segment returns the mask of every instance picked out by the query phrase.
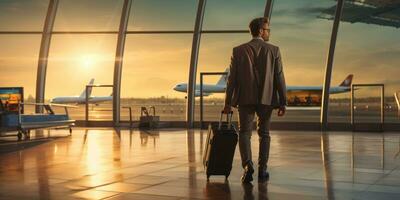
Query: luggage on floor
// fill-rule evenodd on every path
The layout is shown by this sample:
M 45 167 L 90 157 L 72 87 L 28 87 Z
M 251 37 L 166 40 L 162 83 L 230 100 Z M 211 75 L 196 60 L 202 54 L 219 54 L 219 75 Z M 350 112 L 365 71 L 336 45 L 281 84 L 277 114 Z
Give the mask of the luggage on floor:
M 209 125 L 208 133 L 207 137 L 205 150 L 203 160 L 203 164 L 206 170 L 207 181 L 211 175 L 225 175 L 226 179 L 229 176 L 232 168 L 232 164 L 236 146 L 238 141 L 238 136 L 236 127 L 232 123 L 232 118 L 233 112 L 227 114 L 227 122 L 222 122 L 223 113 L 221 111 L 221 114 L 219 122 L 214 122 Z
M 158 128 L 159 123 L 160 119 L 160 116 L 156 116 L 155 106 L 151 106 L 148 110 L 146 107 L 141 107 L 141 114 L 139 122 L 139 128 L 149 129 Z M 153 110 L 152 114 L 151 115 L 151 110 Z

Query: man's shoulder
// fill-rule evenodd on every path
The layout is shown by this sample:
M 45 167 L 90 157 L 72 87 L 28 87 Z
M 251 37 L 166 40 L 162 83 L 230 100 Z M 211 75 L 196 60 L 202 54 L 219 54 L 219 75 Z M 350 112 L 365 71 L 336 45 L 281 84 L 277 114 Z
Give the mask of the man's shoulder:
M 233 50 L 236 51 L 237 51 L 244 48 L 248 45 L 248 41 L 247 43 L 244 43 L 234 47 Z
M 260 40 L 261 41 L 255 40 L 257 41 L 250 41 L 239 45 L 234 47 L 234 48 L 232 49 L 237 50 L 241 49 L 246 48 L 251 45 L 254 45 L 254 42 L 258 43 L 258 44 L 263 46 L 267 48 L 274 49 L 279 49 L 279 47 L 278 46 L 271 43 L 262 41 Z
M 267 42 L 263 42 L 263 46 L 272 50 L 278 50 L 279 48 L 279 47 L 271 43 Z

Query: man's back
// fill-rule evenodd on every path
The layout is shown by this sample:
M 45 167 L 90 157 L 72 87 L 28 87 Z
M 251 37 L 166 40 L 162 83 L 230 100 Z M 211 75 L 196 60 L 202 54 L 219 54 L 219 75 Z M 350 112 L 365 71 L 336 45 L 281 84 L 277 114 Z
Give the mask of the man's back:
M 233 50 L 231 69 L 228 80 L 227 97 L 232 97 L 231 100 L 230 105 L 234 106 L 241 105 L 253 105 L 257 104 L 270 105 L 277 104 L 284 105 L 286 101 L 285 87 L 285 83 L 282 70 L 282 66 L 279 49 L 277 46 L 267 43 L 260 39 L 254 39 L 249 42 L 236 47 Z M 277 91 L 279 95 L 279 99 L 278 100 Z

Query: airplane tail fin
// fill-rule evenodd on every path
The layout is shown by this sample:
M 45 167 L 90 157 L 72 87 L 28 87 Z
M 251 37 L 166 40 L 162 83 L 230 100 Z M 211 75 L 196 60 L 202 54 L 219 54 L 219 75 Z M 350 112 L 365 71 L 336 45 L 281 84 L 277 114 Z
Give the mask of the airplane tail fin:
M 351 75 L 348 75 L 344 81 L 338 86 L 342 87 L 350 87 L 352 83 L 353 75 L 354 74 L 349 74 Z
M 80 97 L 85 97 L 86 95 L 86 86 L 85 88 L 81 94 Z M 93 85 L 94 81 L 94 78 L 92 78 L 89 83 L 88 85 Z M 90 86 L 88 93 L 89 97 L 91 96 L 92 89 Z
M 218 80 L 217 85 L 226 85 L 227 81 L 227 75 L 222 75 L 220 79 Z M 229 68 L 226 68 L 225 72 L 229 72 Z

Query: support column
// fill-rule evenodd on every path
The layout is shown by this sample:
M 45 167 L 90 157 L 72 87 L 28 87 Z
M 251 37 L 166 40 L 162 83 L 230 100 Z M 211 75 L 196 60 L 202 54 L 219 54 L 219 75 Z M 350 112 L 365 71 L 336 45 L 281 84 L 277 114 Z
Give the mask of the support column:
M 120 120 L 120 104 L 121 88 L 121 84 L 122 70 L 124 50 L 125 44 L 126 34 L 130 12 L 132 1 L 133 0 L 124 0 L 124 3 L 122 11 L 119 29 L 118 35 L 118 39 L 117 43 L 115 61 L 114 69 L 113 88 L 113 120 L 114 126 L 119 126 Z
M 187 128 L 193 128 L 194 124 L 195 99 L 196 83 L 196 79 L 198 59 L 199 50 L 201 34 L 202 27 L 205 8 L 206 2 L 206 0 L 199 0 L 198 8 L 197 13 L 193 36 L 191 56 L 189 73 L 189 77 L 187 93 L 187 109 L 186 116 Z
M 323 91 L 322 100 L 322 105 L 320 118 L 321 128 L 323 130 L 327 130 L 328 128 L 328 114 L 329 100 L 331 81 L 332 71 L 333 65 L 334 55 L 336 43 L 340 20 L 342 15 L 344 0 L 337 0 L 337 4 L 333 26 L 331 35 L 330 46 L 327 61 L 325 74 Z
M 45 97 L 46 72 L 47 71 L 48 57 L 49 52 L 52 33 L 53 28 L 57 10 L 58 6 L 59 0 L 50 0 L 43 30 L 39 55 L 37 72 L 36 85 L 36 94 L 35 98 L 37 103 L 44 103 Z M 38 113 L 43 113 L 43 106 L 36 106 L 34 110 Z
M 267 0 L 264 13 L 264 17 L 268 17 L 269 19 L 270 21 L 271 19 L 271 18 L 273 7 L 274 0 Z

